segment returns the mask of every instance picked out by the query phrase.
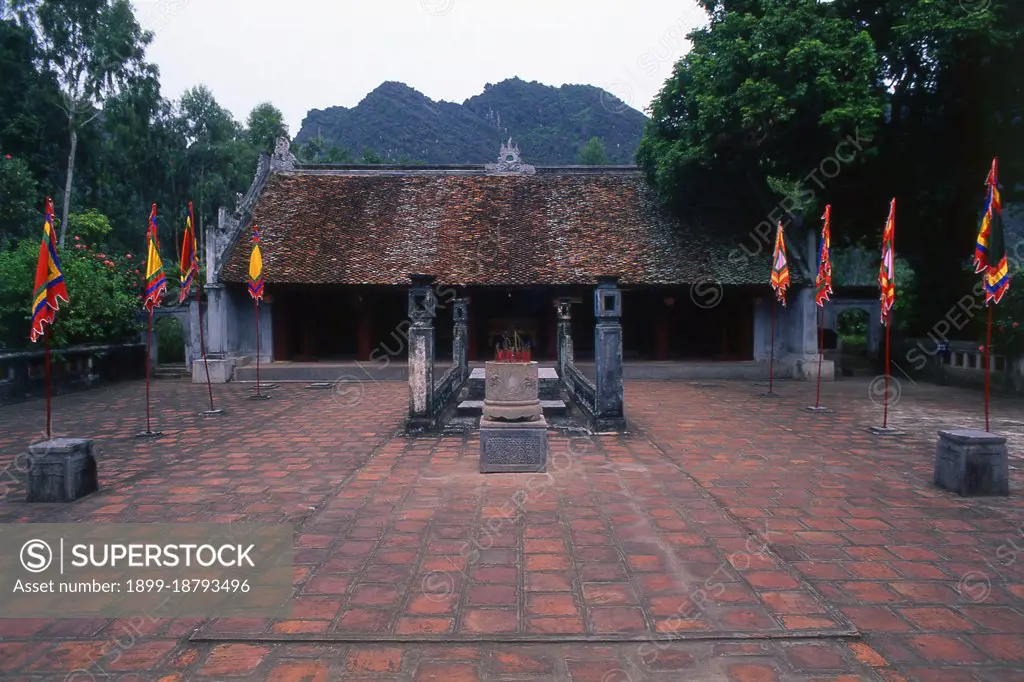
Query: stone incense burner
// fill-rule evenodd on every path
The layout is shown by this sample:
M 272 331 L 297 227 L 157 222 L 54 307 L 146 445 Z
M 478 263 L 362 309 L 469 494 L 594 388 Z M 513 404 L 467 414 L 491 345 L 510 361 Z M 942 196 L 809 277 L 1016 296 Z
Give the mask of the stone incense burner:
M 487 361 L 485 365 L 485 398 L 483 408 L 483 419 L 487 421 L 516 422 L 533 422 L 541 419 L 542 415 L 539 393 L 538 362 L 503 362 Z

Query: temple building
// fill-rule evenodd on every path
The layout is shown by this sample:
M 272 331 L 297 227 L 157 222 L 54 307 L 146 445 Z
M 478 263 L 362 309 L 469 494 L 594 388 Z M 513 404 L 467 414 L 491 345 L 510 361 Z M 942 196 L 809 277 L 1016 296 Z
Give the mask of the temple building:
M 438 358 L 451 348 L 451 308 L 444 304 L 456 297 L 469 298 L 468 359 L 489 360 L 501 338 L 514 332 L 531 345 L 534 359 L 555 359 L 555 300 L 574 298 L 572 326 L 576 357 L 584 362 L 593 351 L 592 291 L 598 275 L 617 275 L 622 291 L 623 355 L 626 363 L 661 362 L 720 364 L 725 377 L 730 366 L 751 368 L 766 375 L 772 330 L 771 259 L 771 239 L 754 254 L 731 233 L 676 218 L 663 208 L 638 169 L 631 166 L 535 167 L 525 164 L 511 139 L 494 164 L 446 166 L 305 166 L 297 163 L 283 138 L 271 157 L 262 156 L 253 184 L 233 210 L 221 208 L 218 225 L 206 233 L 208 350 L 214 375 L 228 381 L 236 364 L 256 353 L 255 318 L 246 287 L 253 224 L 259 227 L 267 297 L 259 310 L 261 362 L 294 363 L 369 361 L 385 356 L 404 361 L 402 342 L 410 274 L 434 275 L 437 282 Z M 810 374 L 806 363 L 817 360 L 816 319 L 810 290 L 792 267 L 795 281 L 788 307 L 778 308 L 775 331 L 777 371 L 790 376 Z

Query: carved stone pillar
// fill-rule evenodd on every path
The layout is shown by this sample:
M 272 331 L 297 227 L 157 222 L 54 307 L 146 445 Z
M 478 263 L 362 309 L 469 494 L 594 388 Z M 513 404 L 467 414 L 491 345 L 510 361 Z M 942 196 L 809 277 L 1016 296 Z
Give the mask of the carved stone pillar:
M 617 277 L 611 276 L 598 277 L 598 284 L 594 291 L 596 325 L 595 330 L 596 398 L 596 425 L 599 431 L 624 431 L 626 426 L 623 409 L 621 302 L 621 292 L 617 285 Z
M 557 298 L 555 304 L 557 323 L 556 366 L 560 377 L 564 375 L 565 366 L 573 362 L 573 354 L 571 332 L 571 298 Z
M 435 278 L 429 275 L 410 275 L 412 285 L 409 291 L 408 308 L 410 323 L 408 343 L 409 353 L 408 361 L 409 407 L 407 426 L 410 430 L 422 430 L 432 428 L 434 415 L 433 394 L 435 350 L 435 333 L 433 322 L 436 315 L 436 299 L 432 285 Z
M 455 298 L 453 302 L 453 365 L 460 368 L 461 376 L 460 382 L 468 379 L 469 372 L 468 365 L 468 312 L 469 298 Z

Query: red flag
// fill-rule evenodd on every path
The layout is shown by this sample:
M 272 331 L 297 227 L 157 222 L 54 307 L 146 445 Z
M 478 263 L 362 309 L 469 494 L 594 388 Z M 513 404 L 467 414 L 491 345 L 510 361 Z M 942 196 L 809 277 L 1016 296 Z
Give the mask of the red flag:
M 162 294 L 166 291 L 167 285 L 159 252 L 159 243 L 157 235 L 157 226 L 156 217 L 157 207 L 155 202 L 152 206 L 147 233 L 148 251 L 147 256 L 146 287 L 144 297 L 144 308 L 151 313 L 154 307 L 159 307 Z
M 896 201 L 894 197 L 891 202 L 890 211 L 883 235 L 882 252 L 879 276 L 881 311 L 881 322 L 888 327 L 895 298 L 894 236 L 895 226 L 895 211 Z
M 56 249 L 56 239 L 53 228 L 54 214 L 52 199 L 47 197 L 45 203 L 45 210 L 43 235 L 38 257 L 35 279 L 30 337 L 31 341 L 35 342 L 44 335 L 44 324 L 53 324 L 60 300 L 68 301 L 68 294 Z
M 184 302 L 190 293 L 192 283 L 194 278 L 198 277 L 199 269 L 196 238 L 194 228 L 193 202 L 189 202 L 186 223 L 186 229 L 183 240 L 180 263 L 180 286 L 179 303 Z
M 831 282 L 832 278 L 830 255 L 830 240 L 831 206 L 827 204 L 823 217 L 824 223 L 822 232 L 818 271 L 816 280 L 815 303 L 822 308 L 832 292 Z
M 771 286 L 775 290 L 777 298 L 785 307 L 786 303 L 786 291 L 790 283 L 790 279 L 784 239 L 784 232 L 781 220 L 778 225 L 777 234 L 774 250 L 773 259 L 773 266 L 771 274 Z

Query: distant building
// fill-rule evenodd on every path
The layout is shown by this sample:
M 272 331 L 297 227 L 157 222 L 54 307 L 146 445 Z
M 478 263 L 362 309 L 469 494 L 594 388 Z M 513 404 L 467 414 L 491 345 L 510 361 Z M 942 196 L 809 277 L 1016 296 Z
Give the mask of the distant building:
M 409 273 L 436 275 L 441 306 L 437 321 L 439 357 L 450 348 L 451 310 L 443 305 L 457 294 L 470 298 L 469 359 L 489 359 L 503 333 L 514 329 L 532 344 L 537 358 L 552 359 L 555 352 L 555 298 L 574 297 L 573 326 L 577 358 L 586 359 L 593 346 L 592 289 L 598 275 L 618 275 L 623 291 L 624 354 L 627 361 L 766 361 L 769 353 L 771 240 L 753 256 L 744 255 L 736 238 L 703 226 L 687 224 L 665 212 L 636 167 L 534 167 L 523 164 L 513 143 L 503 146 L 499 163 L 473 166 L 299 166 L 282 139 L 271 158 L 262 157 L 254 182 L 235 210 L 221 209 L 218 227 L 208 230 L 206 239 L 209 348 L 227 379 L 237 357 L 255 353 L 253 310 L 246 289 L 252 224 L 260 227 L 267 298 L 260 311 L 262 361 L 369 360 L 398 353 L 393 332 L 405 323 Z M 779 308 L 776 334 L 778 366 L 790 372 L 817 356 L 815 318 L 810 289 L 800 287 L 797 268 L 791 267 L 797 283 L 787 309 Z

